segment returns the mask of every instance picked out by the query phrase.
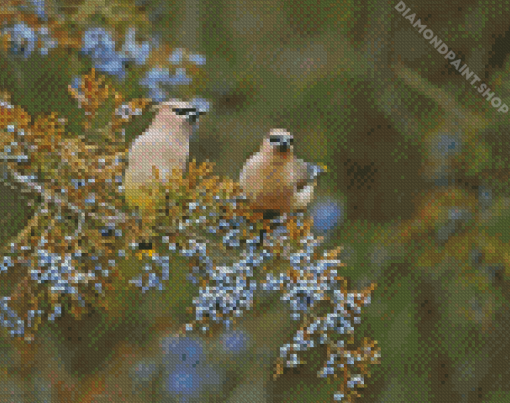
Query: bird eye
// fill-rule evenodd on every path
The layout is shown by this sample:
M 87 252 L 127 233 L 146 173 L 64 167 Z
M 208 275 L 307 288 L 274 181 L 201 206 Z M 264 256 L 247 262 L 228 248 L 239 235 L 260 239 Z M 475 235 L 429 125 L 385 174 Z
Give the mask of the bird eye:
M 294 141 L 294 139 L 292 138 L 289 139 L 289 144 L 291 144 L 292 145 Z

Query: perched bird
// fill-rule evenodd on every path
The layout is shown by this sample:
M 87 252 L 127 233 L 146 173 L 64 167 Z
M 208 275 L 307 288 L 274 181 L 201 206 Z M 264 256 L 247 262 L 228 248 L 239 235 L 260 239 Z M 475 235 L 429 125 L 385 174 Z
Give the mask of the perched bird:
M 131 207 L 140 209 L 142 213 L 153 212 L 154 200 L 148 192 L 141 189 L 142 185 L 150 183 L 154 178 L 153 166 L 158 169 L 160 182 L 171 175 L 175 169 L 183 172 L 186 168 L 189 152 L 189 140 L 193 132 L 194 124 L 198 121 L 199 115 L 206 113 L 188 103 L 172 99 L 155 106 L 157 113 L 150 127 L 140 136 L 133 141 L 127 155 L 128 163 L 124 176 L 124 184 L 126 200 Z
M 281 213 L 299 210 L 305 210 L 312 200 L 317 177 L 328 168 L 305 162 L 295 157 L 293 153 L 293 137 L 286 129 L 272 129 L 264 139 L 260 151 L 247 160 L 240 175 L 239 182 L 254 208 L 270 213 Z

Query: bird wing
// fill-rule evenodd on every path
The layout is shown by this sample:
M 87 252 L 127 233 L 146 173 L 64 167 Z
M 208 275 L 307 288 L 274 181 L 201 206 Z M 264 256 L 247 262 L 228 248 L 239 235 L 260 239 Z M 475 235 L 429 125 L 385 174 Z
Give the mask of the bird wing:
M 297 158 L 294 169 L 296 181 L 296 187 L 298 191 L 302 189 L 309 184 L 315 181 L 320 174 L 326 171 L 326 167 L 306 162 Z
M 309 204 L 313 200 L 314 194 L 314 189 L 316 185 L 316 181 L 312 181 L 299 190 L 294 193 L 292 197 L 290 202 L 292 209 L 297 210 L 305 210 Z
M 251 181 L 252 176 L 256 174 L 256 170 L 259 163 L 260 158 L 259 152 L 249 158 L 245 163 L 240 175 L 239 180 L 241 187 L 247 192 L 251 191 L 250 187 Z

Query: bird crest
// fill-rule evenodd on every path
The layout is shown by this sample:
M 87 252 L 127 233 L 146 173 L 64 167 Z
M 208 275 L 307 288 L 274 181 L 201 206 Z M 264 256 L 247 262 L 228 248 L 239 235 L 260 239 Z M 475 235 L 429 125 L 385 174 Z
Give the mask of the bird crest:
M 164 107 L 171 109 L 175 114 L 184 118 L 191 125 L 195 124 L 198 120 L 200 115 L 205 115 L 206 112 L 198 109 L 191 104 L 187 102 L 182 101 L 178 99 L 168 99 L 170 100 L 161 103 L 155 106 L 155 109 L 158 110 Z

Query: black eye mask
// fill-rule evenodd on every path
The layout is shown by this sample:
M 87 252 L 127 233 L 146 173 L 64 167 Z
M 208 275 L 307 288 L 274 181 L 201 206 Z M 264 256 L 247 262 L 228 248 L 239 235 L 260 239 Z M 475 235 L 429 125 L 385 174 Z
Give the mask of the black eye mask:
M 281 137 L 271 137 L 270 139 L 270 143 L 281 143 L 285 142 L 292 146 L 293 143 L 293 138 L 289 138 L 285 140 Z
M 173 108 L 173 111 L 178 115 L 182 116 L 186 116 L 186 120 L 191 124 L 196 123 L 200 114 L 201 115 L 205 114 L 205 112 L 200 112 L 195 108 Z
M 195 108 L 173 108 L 173 111 L 178 115 L 184 115 L 193 113 L 197 113 L 197 109 Z

